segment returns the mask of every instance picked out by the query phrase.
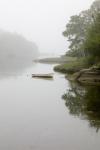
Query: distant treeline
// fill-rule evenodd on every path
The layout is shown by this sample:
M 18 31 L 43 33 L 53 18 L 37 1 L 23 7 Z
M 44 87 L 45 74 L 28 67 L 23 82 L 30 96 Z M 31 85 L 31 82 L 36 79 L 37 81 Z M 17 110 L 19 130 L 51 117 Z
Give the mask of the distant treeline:
M 0 30 L 0 72 L 4 72 L 4 71 L 8 72 L 9 71 L 13 71 L 18 69 L 22 69 L 23 67 L 23 69 L 29 65 L 32 61 L 34 58 L 35 60 L 38 54 L 38 49 L 37 45 L 33 42 L 31 42 L 26 39 L 22 36 L 18 34 L 14 33 L 7 32 Z
M 71 16 L 69 21 L 66 26 L 66 30 L 63 33 L 64 36 L 67 37 L 68 40 L 70 44 L 69 49 L 66 53 L 66 55 L 71 56 L 79 57 L 79 58 L 83 57 L 88 59 L 90 64 L 98 63 L 100 60 L 100 0 L 95 0 L 97 1 L 94 1 L 90 8 L 87 10 L 83 11 L 78 15 Z
M 38 50 L 38 49 L 37 45 L 33 42 L 31 42 L 27 40 L 22 36 L 18 34 L 14 33 L 7 32 L 0 30 L 0 59 L 2 59 L 1 56 L 8 57 L 9 59 L 13 59 L 20 58 L 18 59 L 24 58 L 29 59 L 29 57 L 34 57 L 32 58 L 36 57 Z

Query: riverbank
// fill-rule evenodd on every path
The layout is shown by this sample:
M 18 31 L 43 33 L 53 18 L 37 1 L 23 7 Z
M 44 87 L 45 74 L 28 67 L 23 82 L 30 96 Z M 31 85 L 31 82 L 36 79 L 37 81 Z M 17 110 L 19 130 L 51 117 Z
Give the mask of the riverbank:
M 75 73 L 71 75 L 67 74 L 65 77 L 71 81 L 77 81 L 84 84 L 88 84 L 89 86 L 89 84 L 96 85 L 100 85 L 100 68 L 95 68 L 94 67 L 87 69 L 83 69 L 78 72 Z
M 38 59 L 34 61 L 36 62 L 50 64 L 56 64 L 55 68 L 54 66 L 54 71 L 62 73 L 64 73 L 66 78 L 71 81 L 75 81 L 85 84 L 100 85 L 100 64 L 92 66 L 89 65 L 86 58 L 85 59 L 83 58 L 79 59 L 75 57 L 72 57 L 63 56 L 59 57 L 48 58 Z M 58 64 L 60 65 L 57 65 Z
M 58 72 L 60 72 L 66 74 L 65 76 L 68 80 L 73 81 L 81 82 L 82 83 L 87 84 L 100 85 L 100 67 L 99 63 L 98 65 L 96 65 L 89 67 L 86 63 L 84 59 L 80 61 L 81 60 L 78 60 L 73 63 L 74 62 L 70 62 L 66 64 L 61 64 L 54 67 L 54 70 Z
M 42 58 L 43 59 L 40 58 L 33 61 L 35 62 L 43 63 L 50 64 L 63 64 L 76 61 L 76 58 L 70 57 L 69 57 L 62 55 L 63 56 L 56 57 Z

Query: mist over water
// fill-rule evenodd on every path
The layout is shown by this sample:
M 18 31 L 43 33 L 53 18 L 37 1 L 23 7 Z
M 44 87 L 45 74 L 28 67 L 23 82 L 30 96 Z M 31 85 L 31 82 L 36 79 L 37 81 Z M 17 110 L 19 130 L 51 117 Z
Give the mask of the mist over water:
M 71 86 L 67 80 L 65 80 L 64 76 L 60 74 L 54 73 L 54 78 L 51 82 L 51 80 L 36 79 L 26 75 L 26 71 L 30 75 L 33 73 L 46 72 L 53 71 L 52 65 L 37 64 L 25 70 L 23 70 L 23 74 L 16 77 L 5 78 L 3 79 L 0 78 L 0 149 L 3 150 L 44 150 L 67 150 L 65 149 L 72 150 L 99 150 L 100 144 L 100 132 L 99 128 L 98 119 L 92 117 L 92 114 L 88 115 L 87 111 L 81 112 L 84 108 L 84 95 L 82 94 L 82 104 L 77 101 L 76 98 L 79 95 L 76 95 L 75 100 L 75 108 L 73 105 L 73 96 L 72 92 L 76 92 L 78 94 L 84 93 L 84 89 L 80 90 L 80 86 L 78 89 L 79 92 L 77 92 L 77 87 L 74 91 L 70 92 L 69 99 L 66 99 L 67 90 L 71 90 Z M 78 117 L 73 117 L 74 115 L 77 116 L 80 113 L 90 118 L 81 119 Z M 96 91 L 92 90 L 92 94 L 94 92 L 96 93 L 91 95 L 94 96 L 100 89 Z M 65 102 L 62 99 L 64 92 L 65 94 Z M 68 112 L 72 110 L 74 110 L 72 115 Z M 70 104 L 68 106 L 63 103 L 67 103 Z M 89 93 L 85 94 L 88 96 Z M 94 101 L 92 104 L 95 105 Z M 98 100 L 97 103 L 98 105 Z
M 33 42 L 31 42 L 27 40 L 22 36 L 14 33 L 6 32 L 1 30 L 0 33 L 0 76 L 13 74 L 17 74 L 18 72 L 22 72 L 23 70 L 27 68 L 31 65 L 32 65 L 32 61 L 37 58 L 38 54 L 38 49 L 37 45 Z
M 54 65 L 49 64 L 35 63 L 33 61 L 40 53 L 42 58 L 47 57 L 51 54 L 55 57 L 62 54 L 67 51 L 68 42 L 63 38 L 62 33 L 70 16 L 76 14 L 82 10 L 88 9 L 93 0 L 79 0 L 75 1 L 71 0 L 9 0 L 0 0 L 0 29 L 5 29 L 0 31 L 0 150 L 100 150 L 100 113 L 99 109 L 100 103 L 100 87 L 86 87 L 76 83 L 72 83 L 65 79 L 65 76 L 59 73 L 54 72 L 53 69 Z M 32 74 L 36 74 L 40 74 L 53 73 L 53 80 L 38 78 L 32 78 Z

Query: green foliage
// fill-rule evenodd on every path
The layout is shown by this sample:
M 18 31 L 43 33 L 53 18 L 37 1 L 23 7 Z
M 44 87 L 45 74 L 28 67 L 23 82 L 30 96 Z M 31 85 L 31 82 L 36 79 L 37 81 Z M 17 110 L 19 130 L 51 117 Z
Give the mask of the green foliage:
M 71 17 L 69 22 L 66 26 L 66 29 L 63 33 L 64 36 L 68 38 L 68 40 L 70 43 L 70 44 L 69 48 L 71 52 L 70 54 L 74 55 L 75 56 L 82 57 L 80 56 L 85 56 L 85 54 L 83 48 L 83 44 L 85 40 L 85 36 L 88 28 L 92 21 L 92 17 L 90 17 L 90 11 L 89 10 L 81 12 L 79 15 L 76 15 Z
M 84 44 L 84 48 L 87 54 L 91 55 L 91 56 L 95 57 L 95 60 L 98 61 L 100 57 L 100 14 L 98 14 L 94 21 L 94 22 L 91 26 L 87 33 L 86 40 Z
M 97 61 L 99 56 L 100 56 L 100 50 L 99 52 L 100 46 L 100 14 L 100 0 L 96 0 L 88 10 L 83 11 L 78 15 L 71 16 L 70 20 L 66 26 L 66 30 L 63 33 L 64 36 L 67 37 L 67 38 L 70 43 L 69 50 L 66 54 L 66 55 L 71 56 L 84 57 L 88 56 L 89 58 L 90 64 L 92 64 L 90 57 L 92 58 L 92 56 L 97 58 L 93 60 L 93 62 Z
M 85 68 L 89 67 L 89 65 L 86 58 L 85 57 L 75 60 L 75 62 L 71 62 L 71 60 L 69 63 L 55 66 L 54 69 L 56 71 L 64 73 L 71 74 L 75 73 L 79 71 L 83 68 Z
M 94 65 L 95 58 L 92 56 L 89 56 L 85 57 L 85 62 L 86 66 L 90 67 Z

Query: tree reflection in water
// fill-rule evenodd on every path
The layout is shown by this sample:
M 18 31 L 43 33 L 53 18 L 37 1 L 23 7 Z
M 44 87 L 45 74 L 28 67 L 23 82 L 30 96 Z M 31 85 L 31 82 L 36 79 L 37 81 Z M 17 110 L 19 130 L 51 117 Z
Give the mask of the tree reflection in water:
M 100 127 L 100 86 L 83 86 L 79 84 L 73 83 L 70 84 L 70 90 L 69 88 L 66 92 L 62 97 L 65 101 L 65 103 L 69 110 L 70 114 L 72 114 L 72 115 L 80 117 L 80 118 L 88 120 L 91 127 L 95 127 L 96 129 L 96 131 L 98 131 Z

